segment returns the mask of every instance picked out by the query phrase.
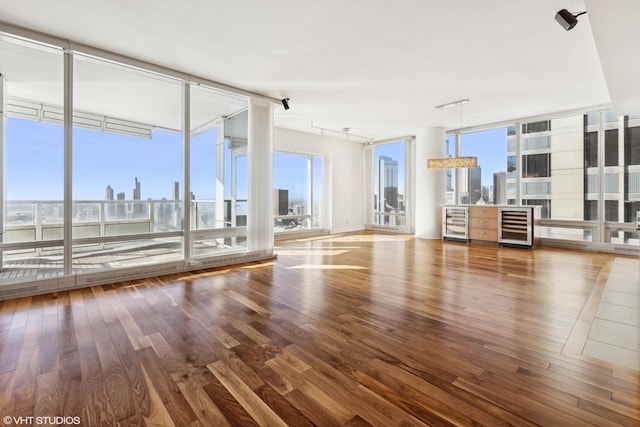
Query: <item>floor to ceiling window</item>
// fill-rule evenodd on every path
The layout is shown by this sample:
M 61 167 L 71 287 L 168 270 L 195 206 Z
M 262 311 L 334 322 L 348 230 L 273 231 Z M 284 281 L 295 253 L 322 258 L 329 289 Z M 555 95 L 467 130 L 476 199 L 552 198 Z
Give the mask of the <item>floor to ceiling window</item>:
M 623 124 L 623 137 L 622 141 L 623 147 L 620 151 L 624 153 L 624 160 L 619 165 L 625 164 L 622 172 L 624 176 L 623 182 L 624 190 L 623 206 L 619 210 L 620 212 L 619 219 L 625 222 L 634 222 L 640 215 L 640 114 L 626 117 Z
M 2 81 L 6 81 L 0 89 L 0 98 L 6 113 L 3 117 L 4 139 L 0 147 L 0 185 L 5 191 L 0 193 L 0 236 L 3 247 L 0 251 L 0 266 L 4 279 L 0 283 L 7 283 L 6 277 L 15 280 L 26 280 L 42 277 L 54 277 L 63 273 L 63 219 L 64 207 L 62 203 L 64 192 L 64 136 L 62 120 L 63 89 L 63 50 L 3 35 L 0 38 L 0 57 L 2 61 Z
M 0 127 L 0 189 L 0 240 L 0 297 L 45 291 L 192 268 L 270 256 L 270 242 L 256 244 L 254 251 L 247 252 L 249 179 L 260 180 L 249 176 L 249 96 L 208 86 L 206 81 L 194 83 L 178 76 L 127 64 L 135 61 L 108 59 L 74 51 L 66 40 L 58 40 L 59 48 L 0 33 L 2 123 Z M 261 138 L 272 128 L 263 122 L 254 125 L 253 132 Z M 270 155 L 257 163 L 269 168 Z
M 324 227 L 324 219 L 322 213 L 324 207 L 322 202 L 324 194 L 323 188 L 324 172 L 324 162 L 322 156 L 313 156 L 311 161 L 312 173 L 312 206 L 311 213 L 312 217 L 311 224 L 312 228 L 320 228 Z
M 461 134 L 461 156 L 477 155 L 479 167 L 459 172 L 458 198 L 461 203 L 490 203 L 516 205 L 540 206 L 543 225 L 540 229 L 544 238 L 556 241 L 572 241 L 611 245 L 640 246 L 640 236 L 634 226 L 640 207 L 640 115 L 618 117 L 610 110 L 563 116 L 551 116 L 546 119 L 523 123 L 505 128 L 465 132 Z M 493 174 L 493 188 L 485 184 L 485 165 L 489 161 L 498 165 Z M 504 179 L 496 179 L 504 174 Z M 506 153 L 504 141 L 506 136 Z
M 191 125 L 190 142 L 190 160 L 191 240 L 193 257 L 198 257 L 217 254 L 246 248 L 247 200 L 246 183 L 247 179 L 246 160 L 247 136 L 247 97 L 235 95 L 199 85 L 190 85 L 190 121 Z
M 506 187 L 504 197 L 507 205 L 514 205 L 518 204 L 518 190 L 516 182 L 517 180 L 519 152 L 519 147 L 517 143 L 517 125 L 507 126 L 507 151 L 505 185 Z
M 74 117 L 73 144 L 73 247 L 74 271 L 84 273 L 119 267 L 130 267 L 180 259 L 182 239 L 182 212 L 179 191 L 182 180 L 182 162 L 181 109 L 182 87 L 179 81 L 111 62 L 75 54 L 73 70 Z
M 322 173 L 322 157 L 309 154 L 274 152 L 274 232 L 304 230 L 321 227 Z
M 460 202 L 464 204 L 491 204 L 502 205 L 506 204 L 506 184 L 507 166 L 506 162 L 507 128 L 497 128 L 466 133 L 461 134 L 461 141 L 460 156 L 472 156 L 478 158 L 478 166 L 474 168 L 459 169 L 457 173 Z
M 618 181 L 621 191 L 619 191 L 620 196 L 616 201 L 617 222 L 627 224 L 640 224 L 640 114 L 625 116 L 620 122 L 620 126 L 618 130 L 618 152 L 619 156 L 617 165 Z M 612 224 L 606 231 L 606 237 L 615 242 L 640 244 L 640 232 L 637 226 L 620 229 L 618 224 Z M 609 215 L 613 218 L 613 212 Z
M 446 184 L 445 195 L 445 204 L 456 204 L 456 176 L 455 169 L 447 169 L 445 172 L 446 176 L 445 180 Z M 446 157 L 456 157 L 456 135 L 451 134 L 446 136 L 445 140 L 446 146 Z
M 373 214 L 373 224 L 384 226 L 406 228 L 406 183 L 406 141 L 399 141 L 390 143 L 378 144 L 373 147 L 373 201 L 374 205 Z
M 240 227 L 246 228 L 248 221 L 248 154 L 247 139 L 242 137 L 239 141 L 225 134 L 225 163 L 230 166 L 225 169 L 225 200 L 227 204 L 225 219 L 229 226 L 236 229 Z M 232 247 L 239 246 L 246 247 L 246 234 L 232 238 L 229 243 Z M 246 113 L 236 117 L 240 121 L 246 123 Z

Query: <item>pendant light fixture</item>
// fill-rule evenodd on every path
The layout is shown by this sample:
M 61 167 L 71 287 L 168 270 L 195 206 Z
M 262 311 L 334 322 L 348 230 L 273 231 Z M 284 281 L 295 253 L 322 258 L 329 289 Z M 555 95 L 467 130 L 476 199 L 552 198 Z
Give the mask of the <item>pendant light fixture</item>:
M 427 168 L 432 169 L 470 168 L 474 168 L 477 167 L 477 157 L 449 157 L 445 158 L 427 159 Z M 455 101 L 434 107 L 441 110 L 441 111 L 447 108 L 460 107 L 460 130 L 462 127 L 462 105 L 468 103 L 469 99 L 462 99 L 464 100 Z

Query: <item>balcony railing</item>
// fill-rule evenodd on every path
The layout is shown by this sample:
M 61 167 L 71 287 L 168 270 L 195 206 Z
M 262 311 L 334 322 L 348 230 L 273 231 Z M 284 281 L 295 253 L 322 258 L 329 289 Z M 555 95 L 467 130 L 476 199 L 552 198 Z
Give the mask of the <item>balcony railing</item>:
M 612 245 L 632 247 L 636 247 L 640 246 L 640 233 L 635 224 L 631 223 L 607 222 L 603 223 L 603 235 L 602 239 L 599 238 L 598 227 L 598 223 L 594 221 L 580 221 L 556 220 L 542 219 L 541 224 L 540 236 L 544 239 L 556 241 L 567 241 L 589 243 L 598 243 L 608 245 Z
M 72 234 L 74 242 L 92 241 L 135 240 L 139 234 L 143 238 L 164 237 L 182 236 L 182 202 L 175 200 L 150 200 L 81 200 L 72 202 Z M 64 204 L 60 201 L 46 201 L 29 200 L 25 201 L 6 201 L 5 206 L 5 216 L 1 242 L 3 250 L 44 247 L 51 246 L 55 241 L 58 246 L 64 235 Z M 191 218 L 192 230 L 212 230 L 246 225 L 246 200 L 236 200 L 232 210 L 232 200 L 224 200 L 224 208 L 222 214 L 216 212 L 216 202 L 211 200 L 192 200 L 191 205 Z
M 148 200 L 80 200 L 72 202 L 72 235 L 75 243 L 89 243 L 134 240 L 139 238 L 174 237 L 182 235 L 182 202 L 177 200 Z M 5 219 L 0 248 L 4 250 L 60 246 L 64 235 L 64 205 L 62 201 L 24 200 L 26 201 L 6 201 L 5 206 Z M 236 200 L 224 199 L 222 210 L 218 211 L 215 200 L 191 200 L 191 232 L 198 231 L 196 238 L 204 238 L 208 231 L 218 237 L 220 229 L 246 226 L 247 214 L 247 200 Z M 308 213 L 298 215 L 274 215 L 274 232 L 314 228 L 319 226 Z
M 172 200 L 119 200 L 117 201 L 76 201 L 72 203 L 73 238 L 84 238 L 173 231 L 181 231 L 181 202 Z M 3 243 L 28 242 L 63 239 L 64 215 L 64 204 L 60 201 L 10 201 L 6 203 Z

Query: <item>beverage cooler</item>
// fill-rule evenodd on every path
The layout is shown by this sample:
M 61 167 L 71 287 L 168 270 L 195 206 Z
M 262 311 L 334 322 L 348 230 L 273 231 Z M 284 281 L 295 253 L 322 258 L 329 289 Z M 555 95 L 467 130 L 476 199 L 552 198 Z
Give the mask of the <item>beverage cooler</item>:
M 447 239 L 460 240 L 468 242 L 469 241 L 468 222 L 468 207 L 463 207 L 445 206 L 443 209 L 443 239 Z
M 534 234 L 534 219 L 535 207 L 515 207 L 511 208 L 498 208 L 498 243 L 501 245 L 510 245 L 525 246 L 529 248 L 533 247 L 535 243 Z

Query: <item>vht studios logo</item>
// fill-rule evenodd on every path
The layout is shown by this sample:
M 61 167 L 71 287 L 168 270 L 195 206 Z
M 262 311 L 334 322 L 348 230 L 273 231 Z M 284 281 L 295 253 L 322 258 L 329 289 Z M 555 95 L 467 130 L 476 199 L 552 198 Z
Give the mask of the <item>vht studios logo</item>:
M 79 416 L 74 417 L 56 416 L 26 416 L 20 417 L 4 416 L 3 421 L 6 426 L 13 425 L 44 425 L 42 424 L 51 425 L 80 425 L 81 420 Z

